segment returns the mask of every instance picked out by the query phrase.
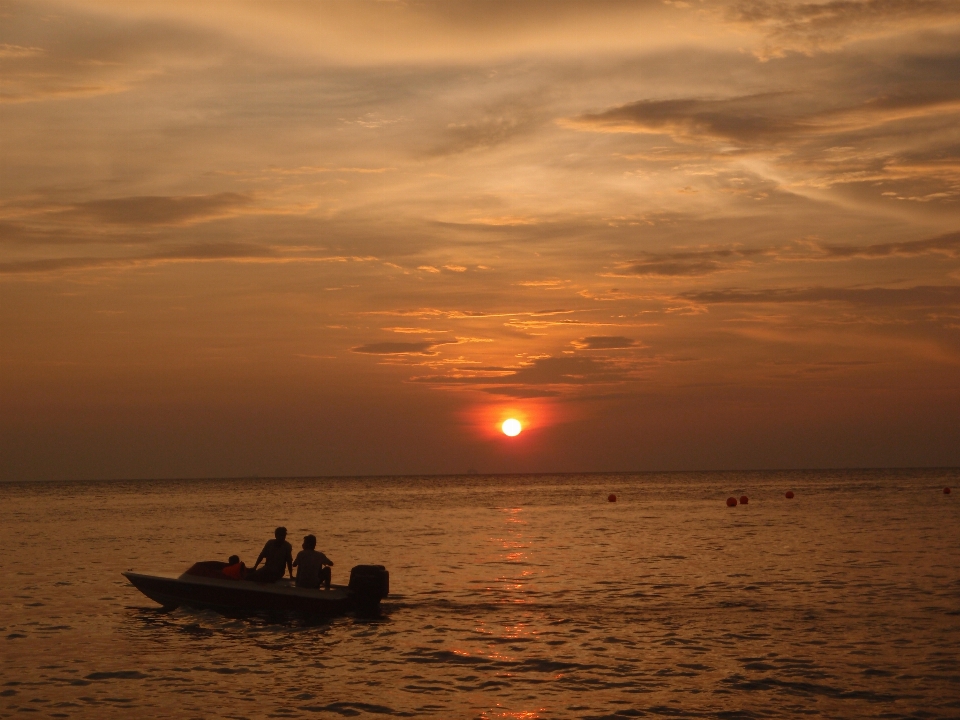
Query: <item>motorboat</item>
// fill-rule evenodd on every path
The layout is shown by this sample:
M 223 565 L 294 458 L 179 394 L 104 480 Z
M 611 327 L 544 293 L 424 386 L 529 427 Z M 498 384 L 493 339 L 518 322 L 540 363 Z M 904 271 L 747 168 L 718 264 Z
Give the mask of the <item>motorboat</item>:
M 161 573 L 149 574 L 129 571 L 122 573 L 138 590 L 167 609 L 174 609 L 181 605 L 235 613 L 268 612 L 284 611 L 313 615 L 337 615 L 352 611 L 377 612 L 381 599 L 389 595 L 389 572 L 381 565 L 360 565 L 352 568 L 349 585 L 333 585 L 312 589 L 296 587 L 291 580 L 282 579 L 274 583 L 264 583 L 243 579 L 233 579 L 223 574 L 226 563 L 214 561 L 197 562 L 181 575 Z

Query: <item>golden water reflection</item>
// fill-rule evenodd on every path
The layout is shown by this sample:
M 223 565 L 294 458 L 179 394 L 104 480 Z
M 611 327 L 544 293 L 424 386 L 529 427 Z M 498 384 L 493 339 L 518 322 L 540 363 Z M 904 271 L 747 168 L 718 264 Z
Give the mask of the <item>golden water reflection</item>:
M 498 547 L 497 558 L 500 562 L 513 566 L 526 564 L 531 561 L 529 540 L 525 537 L 525 528 L 527 521 L 524 516 L 524 509 L 520 507 L 502 508 L 505 522 L 504 535 L 500 537 L 491 537 L 490 542 Z M 517 604 L 528 603 L 528 598 L 524 597 L 524 592 L 535 575 L 535 571 L 527 568 L 520 571 L 518 575 L 514 573 L 500 575 L 495 578 L 495 585 L 487 589 L 500 595 L 499 602 Z
M 538 710 L 524 711 L 511 711 L 500 709 L 499 704 L 494 708 L 480 713 L 478 717 L 483 720 L 508 719 L 523 720 L 536 720 L 542 716 L 541 713 L 546 712 L 546 708 L 539 708 Z
M 532 562 L 533 555 L 530 541 L 527 537 L 528 523 L 524 509 L 520 507 L 501 508 L 503 523 L 502 532 L 489 537 L 488 541 L 493 550 L 489 562 L 492 566 L 501 568 L 485 589 L 499 604 L 522 605 L 531 603 L 533 599 L 529 595 L 532 583 L 538 574 L 537 570 L 529 566 Z M 514 656 L 504 644 L 532 640 L 539 636 L 539 631 L 531 625 L 530 617 L 507 624 L 494 624 L 479 620 L 474 624 L 474 631 L 483 644 L 476 653 L 491 660 L 511 662 L 515 660 Z M 496 714 L 485 717 L 539 717 L 535 711 L 517 713 L 497 709 Z

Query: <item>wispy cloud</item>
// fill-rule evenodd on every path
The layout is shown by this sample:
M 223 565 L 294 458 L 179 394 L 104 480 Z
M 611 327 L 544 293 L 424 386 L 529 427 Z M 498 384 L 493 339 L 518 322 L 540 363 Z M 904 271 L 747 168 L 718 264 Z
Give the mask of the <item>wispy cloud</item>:
M 602 350 L 625 349 L 637 347 L 640 344 L 634 339 L 622 336 L 587 336 L 571 342 L 577 349 L 584 350 Z
M 542 120 L 528 113 L 515 112 L 500 113 L 477 119 L 463 122 L 454 122 L 447 125 L 442 134 L 442 140 L 429 151 L 433 155 L 449 155 L 467 152 L 473 150 L 486 150 L 509 142 L 533 131 Z
M 252 198 L 241 193 L 227 192 L 210 195 L 184 196 L 150 196 L 128 197 L 89 201 L 76 204 L 63 212 L 71 216 L 97 222 L 130 225 L 167 225 L 192 223 L 230 216 L 252 204 Z
M 636 368 L 630 365 L 600 357 L 563 356 L 538 358 L 518 367 L 501 367 L 495 366 L 472 369 L 464 368 L 452 374 L 415 377 L 416 382 L 431 384 L 438 386 L 455 386 L 478 389 L 484 392 L 514 397 L 539 397 L 556 396 L 590 386 L 620 384 L 636 379 Z
M 640 259 L 617 266 L 618 272 L 642 276 L 695 277 L 730 269 L 736 265 L 773 253 L 768 249 L 732 248 L 718 248 L 664 253 L 646 253 Z
M 871 288 L 857 288 L 843 287 L 779 288 L 754 290 L 736 289 L 714 290 L 684 293 L 683 297 L 699 303 L 710 304 L 749 303 L 753 304 L 774 303 L 842 303 L 858 305 L 901 307 L 950 307 L 960 305 L 960 286 L 917 286 L 902 288 L 877 287 Z
M 0 59 L 2 63 L 0 103 L 19 104 L 64 99 L 81 99 L 128 92 L 160 76 L 172 66 L 180 64 L 178 57 L 185 52 L 196 61 L 217 52 L 222 39 L 215 34 L 175 22 L 138 22 L 133 18 L 106 12 L 85 12 L 81 7 L 61 8 L 43 2 L 30 4 L 14 2 L 5 4 L 3 29 L 13 37 L 29 37 L 31 41 L 0 44 Z M 45 16 L 43 24 L 33 24 L 36 13 Z
M 815 250 L 827 258 L 882 258 L 915 257 L 925 255 L 936 254 L 951 258 L 960 258 L 960 232 L 955 232 L 928 239 L 901 242 L 881 243 L 863 246 L 843 245 L 814 245 Z
M 402 326 L 400 327 L 388 327 L 382 328 L 383 330 L 403 334 L 430 334 L 436 331 L 427 328 L 411 327 L 406 327 Z
M 383 355 L 435 355 L 437 346 L 450 343 L 431 341 L 421 342 L 384 342 L 367 344 L 351 348 L 353 352 L 362 354 Z
M 960 10 L 952 0 L 832 0 L 828 2 L 796 2 L 789 0 L 744 0 L 730 4 L 727 17 L 731 22 L 756 27 L 765 33 L 767 39 L 755 53 L 762 59 L 781 57 L 789 51 L 808 53 L 836 48 L 844 43 L 919 28 L 933 28 L 940 22 L 960 20 Z
M 954 114 L 960 111 L 960 91 L 955 88 L 939 88 L 937 93 L 917 92 L 892 96 L 886 95 L 838 108 L 833 104 L 819 103 L 821 107 L 811 106 L 807 98 L 787 93 L 769 93 L 720 99 L 687 98 L 666 100 L 642 100 L 593 114 L 588 114 L 562 121 L 566 127 L 600 132 L 647 133 L 668 135 L 681 142 L 706 138 L 753 146 L 771 143 L 783 138 L 862 130 L 900 120 L 944 114 Z
M 270 264 L 320 264 L 357 262 L 361 263 L 376 261 L 373 257 L 356 257 L 287 254 L 273 246 L 234 242 L 212 242 L 169 248 L 137 256 L 63 257 L 0 262 L 0 274 L 42 274 L 63 271 L 100 268 L 105 269 L 131 269 L 169 264 L 223 262 Z
M 899 242 L 878 243 L 869 245 L 833 245 L 814 240 L 804 240 L 778 246 L 748 248 L 740 246 L 710 247 L 659 253 L 645 253 L 634 260 L 618 263 L 614 272 L 608 274 L 613 276 L 626 275 L 672 277 L 700 277 L 721 272 L 750 270 L 760 263 L 805 262 L 811 263 L 860 259 L 875 260 L 895 260 L 909 257 L 940 256 L 946 259 L 960 258 L 960 233 L 950 233 L 932 238 Z

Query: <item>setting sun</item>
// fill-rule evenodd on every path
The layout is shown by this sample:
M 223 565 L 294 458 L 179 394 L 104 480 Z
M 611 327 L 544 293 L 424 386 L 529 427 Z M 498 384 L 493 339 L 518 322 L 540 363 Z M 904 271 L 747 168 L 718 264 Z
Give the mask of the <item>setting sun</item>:
M 517 436 L 521 432 L 522 428 L 521 424 L 517 419 L 511 418 L 504 421 L 501 427 L 504 434 L 511 437 Z

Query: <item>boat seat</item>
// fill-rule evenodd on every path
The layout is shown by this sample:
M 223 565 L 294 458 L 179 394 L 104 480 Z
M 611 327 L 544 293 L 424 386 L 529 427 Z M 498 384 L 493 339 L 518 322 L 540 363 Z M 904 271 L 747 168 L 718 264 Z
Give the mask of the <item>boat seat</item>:
M 184 574 L 193 576 L 217 578 L 225 578 L 221 571 L 229 565 L 227 563 L 218 561 L 202 561 L 196 563 L 189 568 Z

